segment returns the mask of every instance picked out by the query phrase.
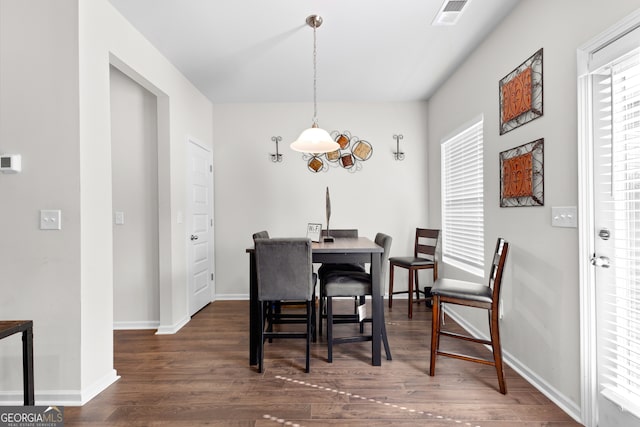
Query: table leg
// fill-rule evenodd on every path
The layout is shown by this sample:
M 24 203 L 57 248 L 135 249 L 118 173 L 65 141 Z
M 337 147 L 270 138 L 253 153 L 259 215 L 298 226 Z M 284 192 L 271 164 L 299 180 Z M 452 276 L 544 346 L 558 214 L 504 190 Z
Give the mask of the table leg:
M 258 365 L 258 347 L 260 336 L 260 304 L 258 300 L 257 287 L 257 277 L 255 253 L 251 251 L 250 256 L 250 326 L 250 338 L 249 361 L 250 365 Z
M 371 260 L 372 294 L 372 362 L 373 366 L 381 366 L 381 354 L 382 314 L 383 306 L 381 284 L 381 254 L 377 253 L 372 253 Z
M 23 377 L 24 399 L 24 406 L 35 406 L 34 391 L 33 360 L 33 331 L 32 326 L 28 326 L 23 332 L 22 336 L 23 346 Z

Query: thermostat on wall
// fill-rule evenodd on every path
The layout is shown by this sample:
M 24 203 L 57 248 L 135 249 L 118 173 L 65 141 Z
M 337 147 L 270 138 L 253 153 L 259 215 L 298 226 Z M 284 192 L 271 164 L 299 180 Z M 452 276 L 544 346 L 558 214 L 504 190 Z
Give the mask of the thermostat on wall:
M 21 171 L 21 155 L 0 155 L 0 171 L 4 173 L 16 173 Z

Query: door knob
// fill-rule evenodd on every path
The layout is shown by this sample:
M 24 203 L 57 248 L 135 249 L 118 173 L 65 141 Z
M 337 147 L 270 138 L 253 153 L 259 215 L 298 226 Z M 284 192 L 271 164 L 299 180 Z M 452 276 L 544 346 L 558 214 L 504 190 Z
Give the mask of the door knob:
M 198 236 L 196 235 L 191 235 L 190 240 L 195 241 L 193 240 L 198 240 Z
M 603 240 L 607 240 L 610 238 L 611 234 L 609 229 L 605 228 L 604 228 L 600 230 L 598 234 L 601 239 Z
M 597 257 L 594 255 L 590 260 L 591 264 L 597 267 L 608 268 L 610 267 L 610 260 L 609 258 L 605 256 L 601 256 Z

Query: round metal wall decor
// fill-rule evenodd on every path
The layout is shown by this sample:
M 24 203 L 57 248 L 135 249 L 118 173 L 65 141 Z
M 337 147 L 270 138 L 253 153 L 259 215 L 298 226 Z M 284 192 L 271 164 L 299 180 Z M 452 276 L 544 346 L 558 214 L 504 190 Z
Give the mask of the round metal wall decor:
M 331 131 L 332 138 L 339 144 L 340 148 L 332 152 L 304 154 L 303 157 L 310 172 L 317 173 L 322 171 L 326 172 L 332 167 L 339 167 L 347 170 L 350 172 L 356 172 L 362 168 L 362 163 L 371 158 L 373 151 L 372 143 L 352 135 L 349 131 Z

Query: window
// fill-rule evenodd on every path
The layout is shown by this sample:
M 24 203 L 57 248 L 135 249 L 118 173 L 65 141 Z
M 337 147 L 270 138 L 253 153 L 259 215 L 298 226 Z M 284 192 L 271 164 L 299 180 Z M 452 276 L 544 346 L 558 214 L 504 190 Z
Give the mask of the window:
M 443 237 L 442 252 L 443 261 L 447 263 L 482 277 L 484 273 L 483 165 L 483 119 L 481 118 L 460 132 L 442 142 L 441 159 L 442 205 L 442 227 Z
M 604 226 L 610 230 L 610 245 L 605 253 L 611 258 L 611 267 L 605 271 L 599 270 L 597 279 L 599 332 L 600 364 L 599 389 L 604 396 L 640 417 L 640 80 L 640 49 L 636 49 L 592 72 L 594 112 L 594 122 L 596 182 L 601 184 L 596 190 L 600 214 L 598 226 Z

